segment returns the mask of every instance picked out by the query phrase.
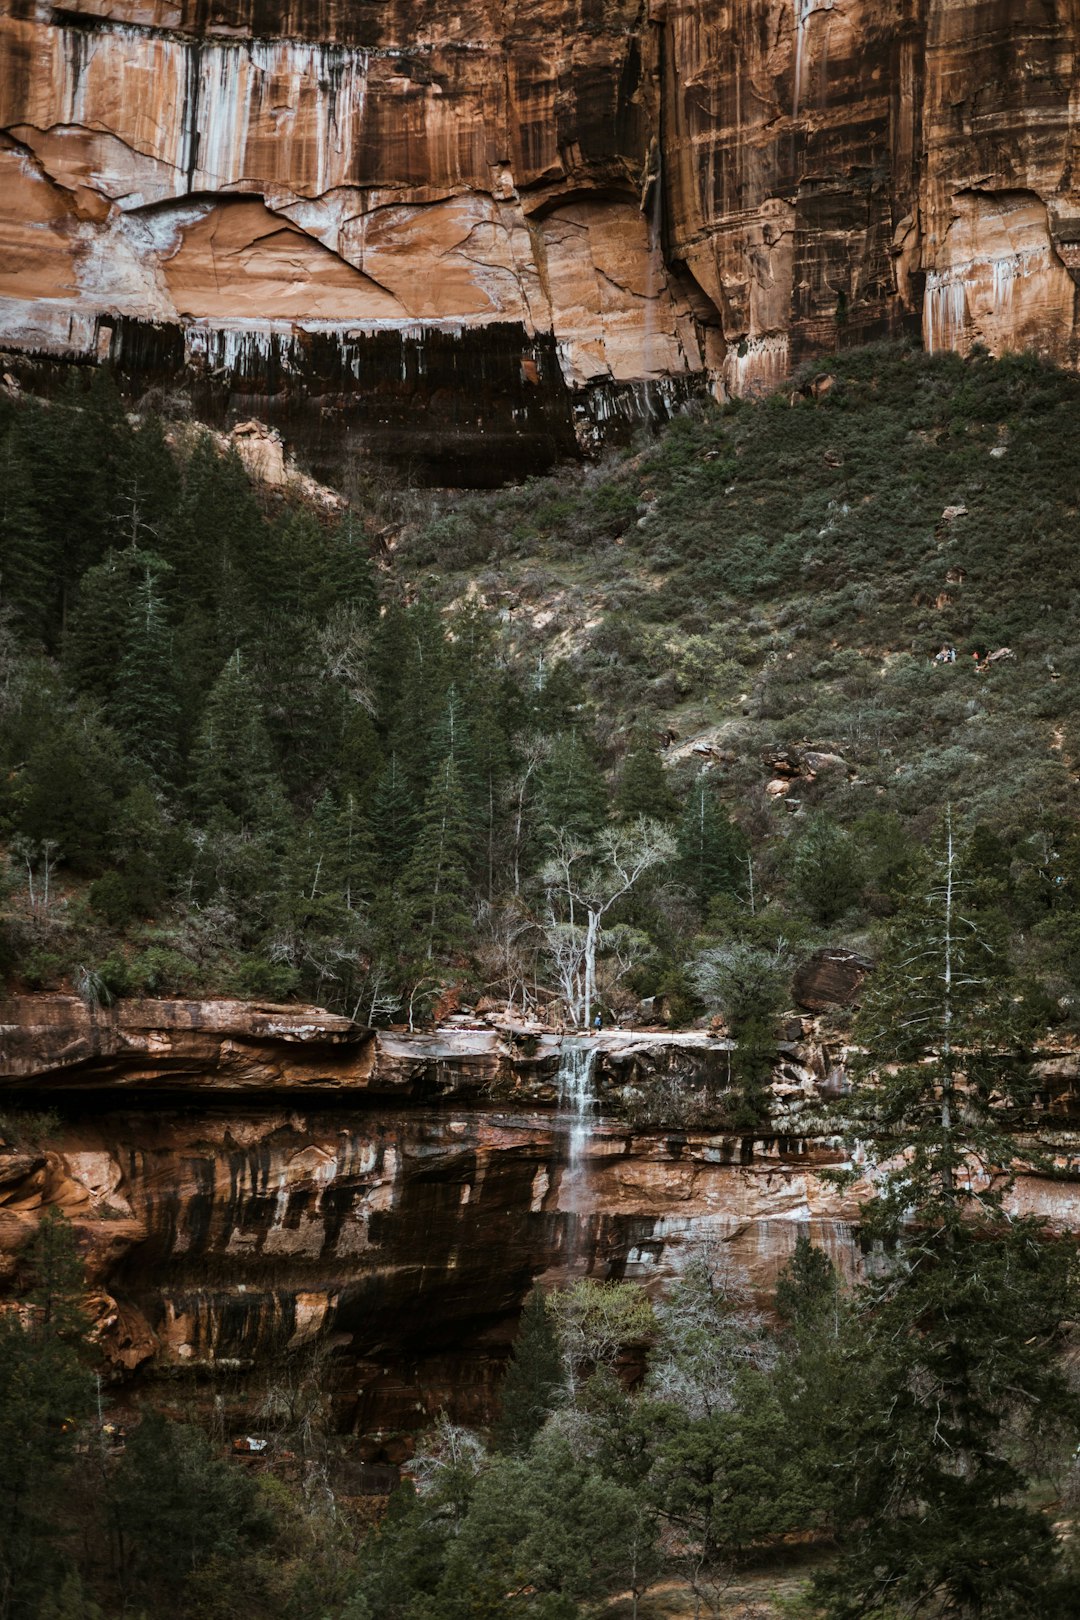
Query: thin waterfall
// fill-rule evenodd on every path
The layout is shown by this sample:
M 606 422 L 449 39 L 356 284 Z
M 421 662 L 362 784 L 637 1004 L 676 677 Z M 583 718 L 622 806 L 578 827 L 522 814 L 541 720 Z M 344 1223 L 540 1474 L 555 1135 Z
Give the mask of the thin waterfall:
M 571 1217 L 566 1257 L 569 1262 L 574 1257 L 581 1218 L 587 1206 L 586 1198 L 588 1178 L 587 1150 L 597 1101 L 593 1088 L 596 1046 L 568 1037 L 563 1040 L 557 1077 L 560 1111 L 569 1118 L 566 1160 L 561 1182 L 559 1207 Z
M 648 168 L 642 199 L 642 211 L 646 214 L 648 233 L 647 277 L 643 316 L 643 342 L 642 367 L 645 377 L 656 375 L 664 370 L 664 358 L 659 341 L 658 320 L 660 302 L 664 287 L 662 228 L 662 157 L 655 141 L 649 155 Z

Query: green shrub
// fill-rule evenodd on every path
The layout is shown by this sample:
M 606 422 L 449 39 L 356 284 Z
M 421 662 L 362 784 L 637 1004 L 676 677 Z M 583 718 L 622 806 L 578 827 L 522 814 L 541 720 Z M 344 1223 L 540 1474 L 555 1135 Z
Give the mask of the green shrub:
M 133 992 L 155 995 L 191 995 L 199 989 L 199 976 L 195 965 L 180 952 L 168 946 L 154 944 L 139 953 L 130 962 L 130 983 Z
M 30 991 L 54 990 L 59 989 L 65 974 L 66 965 L 62 957 L 57 953 L 44 948 L 35 948 L 26 955 L 21 966 L 21 975 L 24 983 Z
M 300 973 L 286 963 L 272 962 L 264 958 L 249 956 L 242 959 L 230 973 L 228 986 L 230 991 L 243 998 L 256 998 L 277 1001 L 285 1001 L 295 994 L 300 984 Z
M 117 871 L 111 870 L 92 882 L 88 892 L 88 899 L 91 911 L 111 928 L 122 930 L 133 920 L 134 908 L 124 877 Z

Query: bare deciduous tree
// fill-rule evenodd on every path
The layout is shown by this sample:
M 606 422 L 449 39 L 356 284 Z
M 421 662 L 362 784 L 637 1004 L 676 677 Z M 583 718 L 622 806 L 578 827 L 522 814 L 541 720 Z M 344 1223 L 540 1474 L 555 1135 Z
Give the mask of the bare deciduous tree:
M 556 835 L 553 851 L 542 872 L 548 906 L 544 927 L 555 969 L 571 1021 L 580 1027 L 590 1025 L 596 996 L 597 957 L 604 938 L 604 919 L 650 869 L 673 857 L 676 843 L 669 829 L 642 816 L 628 826 L 606 827 L 594 841 L 587 842 L 562 829 Z

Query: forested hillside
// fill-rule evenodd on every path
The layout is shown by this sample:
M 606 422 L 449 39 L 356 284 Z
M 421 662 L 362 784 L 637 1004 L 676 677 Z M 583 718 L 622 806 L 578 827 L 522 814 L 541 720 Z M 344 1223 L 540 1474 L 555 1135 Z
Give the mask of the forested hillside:
M 332 1154 L 297 1134 L 278 1179 L 260 1131 L 164 1092 L 205 1239 L 215 1179 L 195 1144 L 218 1130 L 230 1209 L 250 1173 L 254 1218 L 214 1252 L 195 1247 L 152 1152 L 146 1173 L 169 1234 L 148 1265 L 186 1264 L 177 1318 L 199 1316 L 234 1249 L 259 1267 L 225 1299 L 241 1327 L 264 1286 L 283 1336 L 216 1359 L 183 1340 L 165 1384 L 135 1352 L 102 1377 L 102 1321 L 132 1336 L 139 1298 L 109 1297 L 104 1251 L 152 1241 L 111 1189 L 103 1134 L 59 1091 L 92 1193 L 74 1185 L 26 1093 L 2 1122 L 13 1307 L 0 1310 L 0 1620 L 255 1613 L 284 1620 L 639 1620 L 780 1614 L 838 1620 L 1068 1620 L 1077 1610 L 1077 1270 L 1068 1199 L 1076 1162 L 1070 1042 L 1080 1016 L 1080 860 L 1075 791 L 1080 381 L 1026 359 L 958 361 L 890 349 L 837 358 L 762 404 L 699 409 L 612 463 L 494 494 L 431 494 L 357 477 L 346 510 L 252 483 L 241 461 L 181 409 L 126 411 L 100 373 L 48 403 L 7 395 L 0 407 L 0 813 L 4 845 L 3 971 L 12 988 L 72 988 L 92 1006 L 140 994 L 315 998 L 362 1021 L 421 1023 L 455 1001 L 541 1013 L 554 1021 L 725 1019 L 725 1089 L 703 1117 L 674 1067 L 599 1140 L 598 1163 L 638 1133 L 649 1160 L 612 1162 L 640 1276 L 583 1275 L 578 1147 L 593 1101 L 581 1091 L 557 1181 L 525 1164 L 530 1211 L 516 1205 L 488 1138 L 474 1150 L 451 1116 L 452 1164 L 443 1173 L 421 1104 L 417 1151 L 398 1182 L 377 1179 L 394 1140 L 361 1086 L 344 1103 L 381 1141 L 355 1157 L 372 1221 L 334 1185 Z M 439 1173 L 456 1207 L 480 1219 L 483 1180 L 508 1223 L 541 1222 L 563 1245 L 529 1298 L 493 1425 L 343 1434 L 368 1379 L 391 1355 L 363 1308 L 331 1315 L 365 1266 L 402 1314 L 409 1352 L 445 1351 L 424 1282 L 440 1269 L 489 1339 L 514 1296 L 490 1299 L 437 1219 Z M 839 1032 L 827 1012 L 814 1041 L 847 1054 L 778 1126 L 777 1027 L 797 968 L 822 944 L 859 951 L 860 1004 Z M 771 1201 L 799 1243 L 766 1301 L 716 1244 Z M 810 1243 L 812 1181 L 860 1196 L 854 1279 Z M 382 1215 L 402 1187 L 417 1241 L 396 1273 Z M 320 1297 L 303 1262 L 325 1251 L 338 1271 Z M 1062 1217 L 1055 1228 L 1024 1212 L 1035 1183 Z M 678 1254 L 665 1292 L 656 1260 L 670 1238 Z M 729 1166 L 730 1208 L 704 1173 Z M 421 1090 L 386 1097 L 404 1113 Z
M 1080 844 L 1073 829 L 1078 552 L 1080 384 L 1029 359 L 959 361 L 892 349 L 845 356 L 762 404 L 702 409 L 619 461 L 493 494 L 429 496 L 362 483 L 343 518 L 252 485 L 237 457 L 175 415 L 127 414 L 99 373 L 52 403 L 3 402 L 1 816 L 9 856 L 3 946 L 8 977 L 30 988 L 72 984 L 90 998 L 197 991 L 316 999 L 363 1019 L 421 1019 L 450 990 L 580 1018 L 598 1008 L 687 1020 L 736 1002 L 700 966 L 709 953 L 743 951 L 771 1006 L 784 1002 L 787 966 L 814 944 L 844 942 L 874 953 L 878 933 L 948 803 L 995 926 L 1009 937 L 1017 986 L 1036 1022 L 1069 1020 L 1080 964 Z M 582 907 L 597 914 L 595 983 L 587 970 Z M 932 663 L 943 643 L 956 647 L 955 663 Z M 1014 656 L 976 667 L 1003 646 Z

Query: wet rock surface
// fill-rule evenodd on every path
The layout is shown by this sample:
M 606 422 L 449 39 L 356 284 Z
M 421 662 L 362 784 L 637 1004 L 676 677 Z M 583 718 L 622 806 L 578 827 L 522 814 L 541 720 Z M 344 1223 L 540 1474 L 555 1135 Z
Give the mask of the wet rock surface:
M 482 1024 L 423 1033 L 368 1032 L 316 1009 L 226 1002 L 132 1002 L 92 1016 L 77 998 L 38 996 L 12 999 L 4 1008 L 0 1071 L 5 1083 L 0 1152 L 0 1286 L 16 1298 L 24 1281 L 24 1250 L 48 1205 L 60 1207 L 77 1229 L 102 1356 L 119 1391 L 179 1378 L 199 1398 L 222 1398 L 240 1422 L 278 1368 L 317 1356 L 340 1425 L 369 1435 L 378 1462 L 382 1435 L 416 1427 L 444 1406 L 463 1419 L 483 1419 L 527 1288 L 585 1273 L 658 1285 L 683 1263 L 689 1241 L 712 1235 L 765 1294 L 801 1232 L 807 1232 L 848 1269 L 858 1264 L 857 1206 L 865 1186 L 841 1193 L 819 1175 L 842 1160 L 821 1105 L 842 1081 L 844 1055 L 797 1022 L 776 1056 L 769 1125 L 750 1133 L 723 1126 L 729 1042 L 704 1032 L 609 1031 L 592 1038 L 595 1107 L 573 1177 L 568 1169 L 572 1120 L 559 1102 L 559 1037 L 545 1030 Z M 1071 1229 L 1080 1225 L 1073 1160 L 1080 1143 L 1080 1059 L 1063 1051 L 1041 1059 L 1040 1134 L 1064 1175 L 1022 1177 L 1015 1201 Z M 19 1121 L 45 1105 L 56 1109 L 56 1126 L 28 1139 Z
M 1076 364 L 1075 274 L 1080 270 L 1080 197 L 1074 188 L 1076 0 L 903 0 L 902 5 L 826 0 L 538 0 L 508 8 L 491 0 L 351 6 L 247 0 L 208 9 L 189 0 L 79 0 L 59 11 L 8 0 L 0 19 L 0 342 L 27 353 L 111 360 L 134 393 L 168 375 L 208 417 L 257 417 L 281 428 L 318 470 L 349 445 L 409 461 L 421 477 L 484 483 L 501 455 L 505 472 L 534 470 L 676 408 L 699 385 L 742 393 L 774 384 L 806 357 L 902 330 L 920 331 L 930 348 L 1027 348 Z

